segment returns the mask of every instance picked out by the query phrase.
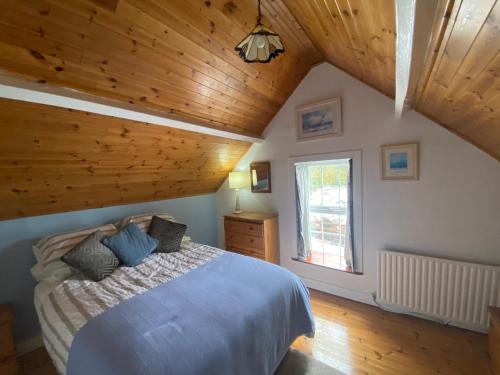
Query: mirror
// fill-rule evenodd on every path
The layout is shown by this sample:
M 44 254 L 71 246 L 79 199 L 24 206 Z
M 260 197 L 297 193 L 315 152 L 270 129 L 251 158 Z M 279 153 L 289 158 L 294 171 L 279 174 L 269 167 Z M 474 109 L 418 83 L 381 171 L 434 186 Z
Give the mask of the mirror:
M 255 162 L 250 164 L 251 184 L 251 191 L 254 193 L 271 193 L 271 183 L 270 166 L 270 162 Z

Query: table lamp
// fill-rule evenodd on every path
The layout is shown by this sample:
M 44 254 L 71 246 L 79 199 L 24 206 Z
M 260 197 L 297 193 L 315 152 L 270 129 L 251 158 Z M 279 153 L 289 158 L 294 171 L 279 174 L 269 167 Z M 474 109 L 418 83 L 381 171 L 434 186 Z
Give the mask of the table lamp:
M 239 190 L 249 186 L 249 172 L 244 172 L 239 171 L 235 172 L 229 172 L 229 188 L 236 190 L 236 204 L 234 212 L 235 214 L 239 214 L 243 212 L 240 207 L 239 196 Z

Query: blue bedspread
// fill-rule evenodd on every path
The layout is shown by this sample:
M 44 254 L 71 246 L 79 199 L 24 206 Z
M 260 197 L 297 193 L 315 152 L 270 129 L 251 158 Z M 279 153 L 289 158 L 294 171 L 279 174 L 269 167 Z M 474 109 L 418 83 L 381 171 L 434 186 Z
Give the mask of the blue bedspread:
M 273 374 L 294 339 L 303 334 L 311 334 L 315 329 L 307 290 L 298 277 L 281 267 L 262 261 L 230 253 L 226 253 L 182 276 L 123 302 L 91 320 L 76 335 L 70 349 L 67 371 L 68 375 L 128 374 L 135 375 L 144 374 L 235 375 L 239 374 L 260 375 Z

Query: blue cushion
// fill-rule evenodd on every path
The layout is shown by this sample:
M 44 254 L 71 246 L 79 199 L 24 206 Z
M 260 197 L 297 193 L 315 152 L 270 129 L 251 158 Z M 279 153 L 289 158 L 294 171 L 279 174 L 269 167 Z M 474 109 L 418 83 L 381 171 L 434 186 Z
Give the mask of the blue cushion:
M 117 234 L 103 239 L 102 243 L 113 251 L 113 252 L 120 260 L 124 266 L 131 267 L 138 265 L 157 248 L 159 241 L 149 236 L 145 233 L 134 223 L 130 223 Z

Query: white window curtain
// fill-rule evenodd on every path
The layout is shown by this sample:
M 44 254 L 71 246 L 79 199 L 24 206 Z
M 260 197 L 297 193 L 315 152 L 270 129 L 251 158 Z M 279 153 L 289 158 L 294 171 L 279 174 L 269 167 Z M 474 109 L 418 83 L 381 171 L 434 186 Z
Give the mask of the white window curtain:
M 298 253 L 297 255 L 299 260 L 304 260 L 311 255 L 311 238 L 310 223 L 308 215 L 309 211 L 309 195 L 310 191 L 309 172 L 308 165 L 296 165 L 296 186 L 297 228 L 297 247 Z
M 349 167 L 347 179 L 347 202 L 346 229 L 344 245 L 344 256 L 347 266 L 354 270 L 355 265 L 353 253 L 353 214 L 353 177 L 352 168 L 353 164 L 352 159 L 349 159 Z

